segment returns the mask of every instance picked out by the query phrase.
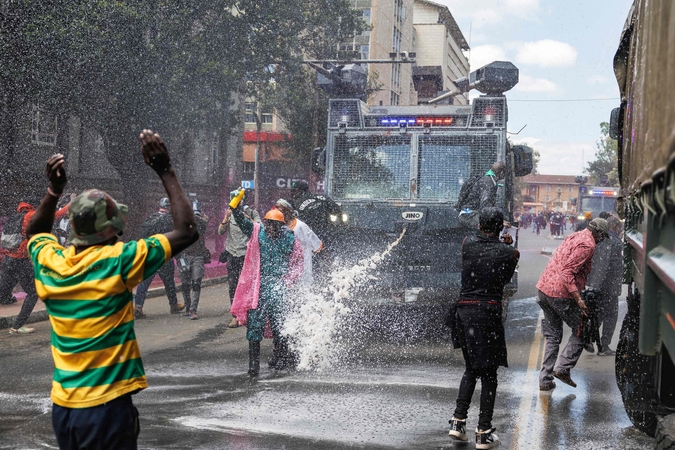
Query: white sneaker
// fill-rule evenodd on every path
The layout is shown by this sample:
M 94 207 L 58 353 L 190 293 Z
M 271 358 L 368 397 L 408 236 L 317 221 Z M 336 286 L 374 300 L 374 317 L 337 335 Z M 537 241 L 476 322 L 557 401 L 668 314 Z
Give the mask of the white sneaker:
M 491 429 L 482 431 L 476 430 L 476 449 L 479 450 L 495 448 L 499 445 L 499 437 L 493 432 L 497 429 L 492 428 Z
M 35 332 L 35 328 L 25 327 L 21 327 L 17 329 L 11 328 L 10 327 L 9 332 L 11 334 L 30 334 Z
M 468 441 L 468 437 L 466 433 L 466 420 L 462 420 L 453 418 L 449 421 L 450 427 L 449 436 L 454 440 L 464 441 Z

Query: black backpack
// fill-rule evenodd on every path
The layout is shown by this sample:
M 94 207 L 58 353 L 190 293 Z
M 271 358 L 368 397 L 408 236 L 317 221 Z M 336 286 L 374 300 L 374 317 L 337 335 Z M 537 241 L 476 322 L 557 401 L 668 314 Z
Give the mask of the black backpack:
M 458 199 L 455 205 L 455 210 L 461 211 L 465 205 L 471 194 L 474 188 L 478 183 L 482 177 L 482 175 L 475 175 L 471 177 L 463 184 L 459 193 Z
M 22 226 L 25 213 L 17 213 L 11 217 L 6 221 L 1 235 L 0 236 L 0 245 L 3 249 L 11 251 L 17 249 L 25 238 L 22 232 Z

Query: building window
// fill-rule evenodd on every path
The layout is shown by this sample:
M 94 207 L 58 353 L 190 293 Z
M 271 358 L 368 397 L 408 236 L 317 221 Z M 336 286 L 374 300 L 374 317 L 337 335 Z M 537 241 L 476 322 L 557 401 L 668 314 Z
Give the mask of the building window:
M 402 24 L 405 20 L 405 8 L 403 0 L 395 0 L 394 5 L 394 18 L 396 23 L 398 24 Z
M 396 27 L 393 28 L 392 45 L 392 52 L 400 53 L 401 49 L 402 38 L 402 34 L 400 30 Z
M 34 105 L 31 114 L 31 143 L 39 145 L 52 146 L 56 146 L 58 126 L 58 121 L 56 115 L 48 112 L 36 105 Z
M 245 123 L 256 123 L 256 120 L 255 115 L 257 111 L 257 104 L 253 102 L 246 102 L 245 105 L 245 120 L 244 118 Z
M 255 162 L 244 162 L 243 165 L 243 172 L 246 173 L 253 173 L 255 169 Z
M 400 64 L 393 64 L 392 66 L 391 77 L 391 85 L 392 89 L 399 90 L 400 88 L 400 73 L 401 71 Z
M 367 8 L 362 10 L 362 15 L 363 19 L 367 24 L 371 24 L 371 9 Z
M 550 196 L 548 195 L 545 196 L 545 201 L 548 202 L 550 201 Z
M 394 106 L 399 105 L 399 95 L 396 93 L 392 91 L 390 93 L 390 105 Z
M 252 102 L 246 102 L 245 105 L 245 123 L 253 124 L 257 123 L 256 119 L 257 111 L 257 104 Z M 265 110 L 264 107 L 261 116 L 261 123 L 265 124 L 269 124 L 273 123 L 273 115 L 271 110 Z
M 574 186 L 569 186 L 568 191 L 568 192 L 572 193 L 574 188 L 572 187 Z
M 360 59 L 366 60 L 369 59 L 369 45 L 361 45 L 360 48 Z
M 546 186 L 546 192 L 550 192 L 551 190 L 551 186 Z

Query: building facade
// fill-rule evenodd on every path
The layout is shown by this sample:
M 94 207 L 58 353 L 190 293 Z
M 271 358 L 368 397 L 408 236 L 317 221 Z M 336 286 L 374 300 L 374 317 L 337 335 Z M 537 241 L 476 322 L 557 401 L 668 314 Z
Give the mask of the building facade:
M 426 0 L 352 0 L 354 8 L 361 12 L 368 29 L 340 47 L 340 59 L 356 59 L 415 60 L 415 63 L 382 63 L 368 64 L 368 72 L 372 83 L 380 87 L 367 98 L 370 105 L 417 105 L 419 100 L 427 100 L 454 88 L 453 80 L 468 76 L 469 64 L 463 52 L 469 50 L 467 42 L 448 8 L 442 5 Z M 468 94 L 459 96 L 453 100 L 454 104 L 468 105 Z
M 447 7 L 428 0 L 415 0 L 413 18 L 416 64 L 413 68 L 413 81 L 420 101 L 429 100 L 437 96 L 442 92 L 451 90 L 455 88 L 453 80 L 469 76 L 469 62 L 464 52 L 469 50 L 469 46 L 453 16 Z M 460 105 L 469 105 L 468 93 L 453 98 L 453 104 Z
M 577 213 L 577 202 L 579 189 L 579 185 L 575 180 L 575 176 L 553 175 L 535 175 L 531 174 L 521 178 L 522 182 L 521 195 L 523 199 L 523 210 L 531 212 L 553 211 L 557 210 L 571 214 Z
M 354 8 L 362 13 L 363 19 L 370 28 L 359 35 L 353 37 L 352 41 L 340 45 L 340 58 L 353 59 L 402 59 L 407 55 L 414 51 L 413 16 L 414 0 L 352 0 Z M 381 63 L 379 64 L 368 64 L 367 70 L 370 78 L 379 88 L 368 97 L 368 105 L 410 105 L 417 104 L 417 97 L 412 81 L 412 63 Z

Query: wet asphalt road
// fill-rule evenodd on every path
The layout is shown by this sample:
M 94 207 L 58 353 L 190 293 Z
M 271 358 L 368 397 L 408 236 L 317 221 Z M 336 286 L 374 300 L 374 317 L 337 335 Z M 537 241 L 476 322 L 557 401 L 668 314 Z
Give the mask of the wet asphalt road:
M 333 370 L 316 373 L 273 373 L 263 366 L 261 377 L 253 383 L 247 376 L 247 346 L 244 328 L 226 329 L 228 304 L 225 285 L 206 288 L 202 293 L 200 321 L 169 315 L 166 298 L 149 299 L 145 309 L 149 318 L 135 324 L 150 387 L 133 398 L 141 414 L 140 448 L 261 450 L 266 449 L 422 449 L 453 448 L 447 434 L 447 421 L 452 413 L 463 368 L 462 354 L 442 339 L 422 339 L 407 333 L 374 335 L 357 332 L 345 337 L 350 353 Z M 521 238 L 520 291 L 510 304 L 506 329 L 510 368 L 500 369 L 494 423 L 503 449 L 628 449 L 653 448 L 653 440 L 632 428 L 624 412 L 614 379 L 613 358 L 584 354 L 572 375 L 579 387 L 575 389 L 560 384 L 553 393 L 538 393 L 537 375 L 543 343 L 537 329 L 540 318 L 534 299 L 536 282 L 549 258 L 540 254 L 542 246 L 554 246 L 559 243 L 527 232 Z M 52 364 L 49 343 L 49 323 L 38 323 L 35 335 L 16 337 L 0 333 L 0 448 L 34 449 L 57 448 L 51 428 L 49 392 Z M 478 389 L 468 419 L 469 430 L 477 425 Z M 270 356 L 271 342 L 263 343 L 263 362 Z M 456 444 L 454 448 L 472 449 L 474 444 Z M 626 311 L 622 301 L 620 315 Z

